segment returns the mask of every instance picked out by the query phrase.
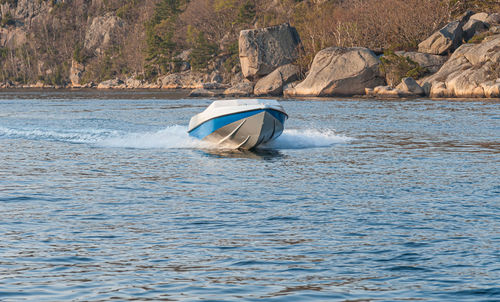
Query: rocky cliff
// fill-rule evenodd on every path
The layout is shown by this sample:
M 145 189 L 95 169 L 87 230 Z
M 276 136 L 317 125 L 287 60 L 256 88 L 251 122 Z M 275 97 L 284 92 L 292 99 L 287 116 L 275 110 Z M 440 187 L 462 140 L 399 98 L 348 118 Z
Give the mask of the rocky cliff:
M 372 95 L 394 97 L 424 95 L 435 97 L 499 97 L 500 69 L 500 14 L 466 12 L 446 23 L 442 17 L 455 13 L 429 0 L 420 0 L 412 13 L 424 18 L 420 13 L 432 8 L 434 20 L 405 20 L 403 29 L 399 19 L 376 9 L 387 0 L 366 0 L 363 7 L 326 1 L 298 1 L 287 7 L 285 1 L 211 0 L 0 0 L 0 88 L 19 87 L 95 87 L 101 89 L 153 88 L 160 89 L 191 88 L 196 96 L 234 95 L 239 96 L 257 95 L 318 96 L 353 95 Z M 370 36 L 363 30 L 354 33 L 348 25 L 362 26 L 367 19 L 359 19 L 360 12 L 380 19 L 393 18 L 384 23 L 395 22 L 402 34 L 400 38 L 387 31 L 393 27 L 380 28 Z M 336 22 L 330 22 L 328 13 L 352 13 L 350 21 L 336 14 Z M 392 0 L 395 7 L 405 7 L 417 0 Z M 391 45 L 379 44 L 386 37 L 392 37 Z M 299 28 L 286 23 L 277 23 L 284 19 L 292 20 Z M 363 45 L 378 45 L 373 51 Z M 477 1 L 469 1 L 465 9 Z M 266 23 L 279 24 L 266 27 Z M 446 0 L 436 0 L 443 5 Z M 428 31 L 433 26 L 436 32 Z

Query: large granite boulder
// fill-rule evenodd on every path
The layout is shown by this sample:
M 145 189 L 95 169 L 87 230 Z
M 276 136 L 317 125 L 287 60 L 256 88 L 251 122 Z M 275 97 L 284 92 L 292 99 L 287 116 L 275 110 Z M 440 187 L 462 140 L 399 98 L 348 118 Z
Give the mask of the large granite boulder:
M 462 27 L 459 21 L 455 21 L 448 24 L 440 30 L 429 37 L 418 45 L 418 50 L 420 52 L 438 55 L 443 55 L 453 51 L 455 49 L 460 45 L 463 36 L 463 32 Z
M 426 68 L 430 73 L 434 73 L 438 71 L 445 62 L 447 61 L 448 57 L 446 56 L 434 55 L 426 53 L 412 52 L 398 51 L 394 54 L 408 58 L 414 62 L 418 63 L 420 67 Z
M 385 81 L 379 69 L 380 61 L 372 51 L 366 48 L 351 48 L 331 47 L 318 52 L 315 57 L 310 70 L 305 80 L 296 86 L 285 89 L 284 94 L 287 96 L 321 96 L 344 95 L 360 95 L 365 94 L 365 88 L 371 88 L 385 84 Z
M 423 88 L 416 82 L 416 80 L 410 77 L 407 77 L 402 79 L 401 83 L 395 88 L 400 91 L 401 91 L 401 94 L 407 96 L 421 96 L 425 94 L 425 92 Z
M 93 51 L 99 55 L 103 54 L 105 49 L 117 42 L 117 40 L 124 28 L 124 23 L 122 19 L 114 15 L 110 14 L 105 14 L 107 15 L 95 17 L 92 21 L 91 25 L 88 28 L 85 35 L 84 47 L 89 50 Z
M 500 35 L 493 35 L 495 36 L 486 37 L 481 44 L 465 44 L 458 48 L 450 58 L 437 73 L 436 73 L 419 81 L 422 86 L 426 85 L 430 87 L 430 97 L 500 97 L 496 93 L 498 84 L 500 77 Z
M 240 31 L 239 42 L 239 56 L 243 75 L 249 79 L 254 79 L 262 77 L 270 73 L 280 66 L 291 63 L 298 58 L 298 52 L 300 43 L 300 39 L 296 29 L 288 24 L 281 24 L 281 25 L 259 29 L 247 30 Z
M 433 34 L 428 38 L 422 42 L 418 46 L 418 51 L 424 53 L 439 55 L 444 55 L 452 52 L 460 46 L 462 42 L 463 38 L 463 26 L 468 22 L 473 13 L 468 11 L 461 19 L 449 23 L 441 29 Z
M 299 80 L 300 70 L 298 66 L 292 64 L 288 64 L 280 67 L 268 75 L 261 79 L 257 82 L 254 88 L 254 95 L 282 95 L 284 85 Z

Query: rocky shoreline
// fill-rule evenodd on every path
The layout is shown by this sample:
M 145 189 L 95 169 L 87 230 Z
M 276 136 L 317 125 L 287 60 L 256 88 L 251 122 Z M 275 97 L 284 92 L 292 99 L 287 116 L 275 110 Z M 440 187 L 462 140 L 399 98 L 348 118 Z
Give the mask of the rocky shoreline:
M 73 60 L 70 75 L 71 84 L 64 86 L 47 85 L 41 82 L 29 85 L 10 82 L 0 83 L 0 89 L 61 89 L 65 88 L 126 89 L 190 89 L 192 97 L 238 97 L 261 96 L 307 97 L 357 96 L 392 98 L 409 97 L 453 98 L 500 98 L 500 14 L 476 13 L 468 12 L 456 20 L 451 22 L 418 45 L 418 51 L 408 52 L 375 52 L 367 48 L 355 47 L 351 48 L 331 47 L 324 49 L 317 53 L 309 70 L 305 72 L 296 64 L 301 48 L 300 38 L 296 30 L 288 24 L 259 29 L 245 30 L 241 31 L 239 39 L 239 53 L 241 72 L 234 75 L 230 83 L 223 82 L 220 76 L 193 71 L 189 68 L 183 71 L 159 77 L 155 82 L 148 82 L 132 77 L 121 79 L 117 78 L 99 83 L 80 84 L 80 77 L 84 67 Z

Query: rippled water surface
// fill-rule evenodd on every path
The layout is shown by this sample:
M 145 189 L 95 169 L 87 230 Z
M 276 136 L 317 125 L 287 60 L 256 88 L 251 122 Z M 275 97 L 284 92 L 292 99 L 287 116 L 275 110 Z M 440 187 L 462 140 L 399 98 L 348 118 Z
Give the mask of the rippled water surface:
M 206 99 L 184 99 L 182 95 L 148 92 L 0 92 L 0 301 L 101 301 L 105 300 L 322 301 L 400 301 L 405 300 L 500 301 L 500 103 L 496 101 L 367 100 L 347 99 L 313 100 L 281 100 L 290 117 L 284 133 L 277 141 L 254 152 L 223 151 L 189 137 L 186 133 L 189 117 L 203 110 L 211 101 Z

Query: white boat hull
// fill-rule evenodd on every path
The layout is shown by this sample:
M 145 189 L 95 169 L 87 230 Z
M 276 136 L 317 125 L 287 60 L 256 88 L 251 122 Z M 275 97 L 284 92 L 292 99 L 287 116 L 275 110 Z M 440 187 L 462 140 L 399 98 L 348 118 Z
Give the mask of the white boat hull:
M 246 150 L 251 149 L 276 138 L 283 132 L 284 126 L 284 122 L 287 116 L 280 104 L 275 101 L 264 100 L 259 102 L 258 100 L 238 100 L 234 101 L 217 101 L 226 103 L 208 106 L 207 110 L 192 118 L 189 131 L 190 135 L 216 144 L 224 148 L 238 149 L 242 149 Z M 216 110 L 209 110 L 214 107 L 218 110 L 217 114 L 211 114 Z M 229 108 L 221 108 L 226 104 L 232 105 Z M 234 105 L 239 103 L 239 107 Z

